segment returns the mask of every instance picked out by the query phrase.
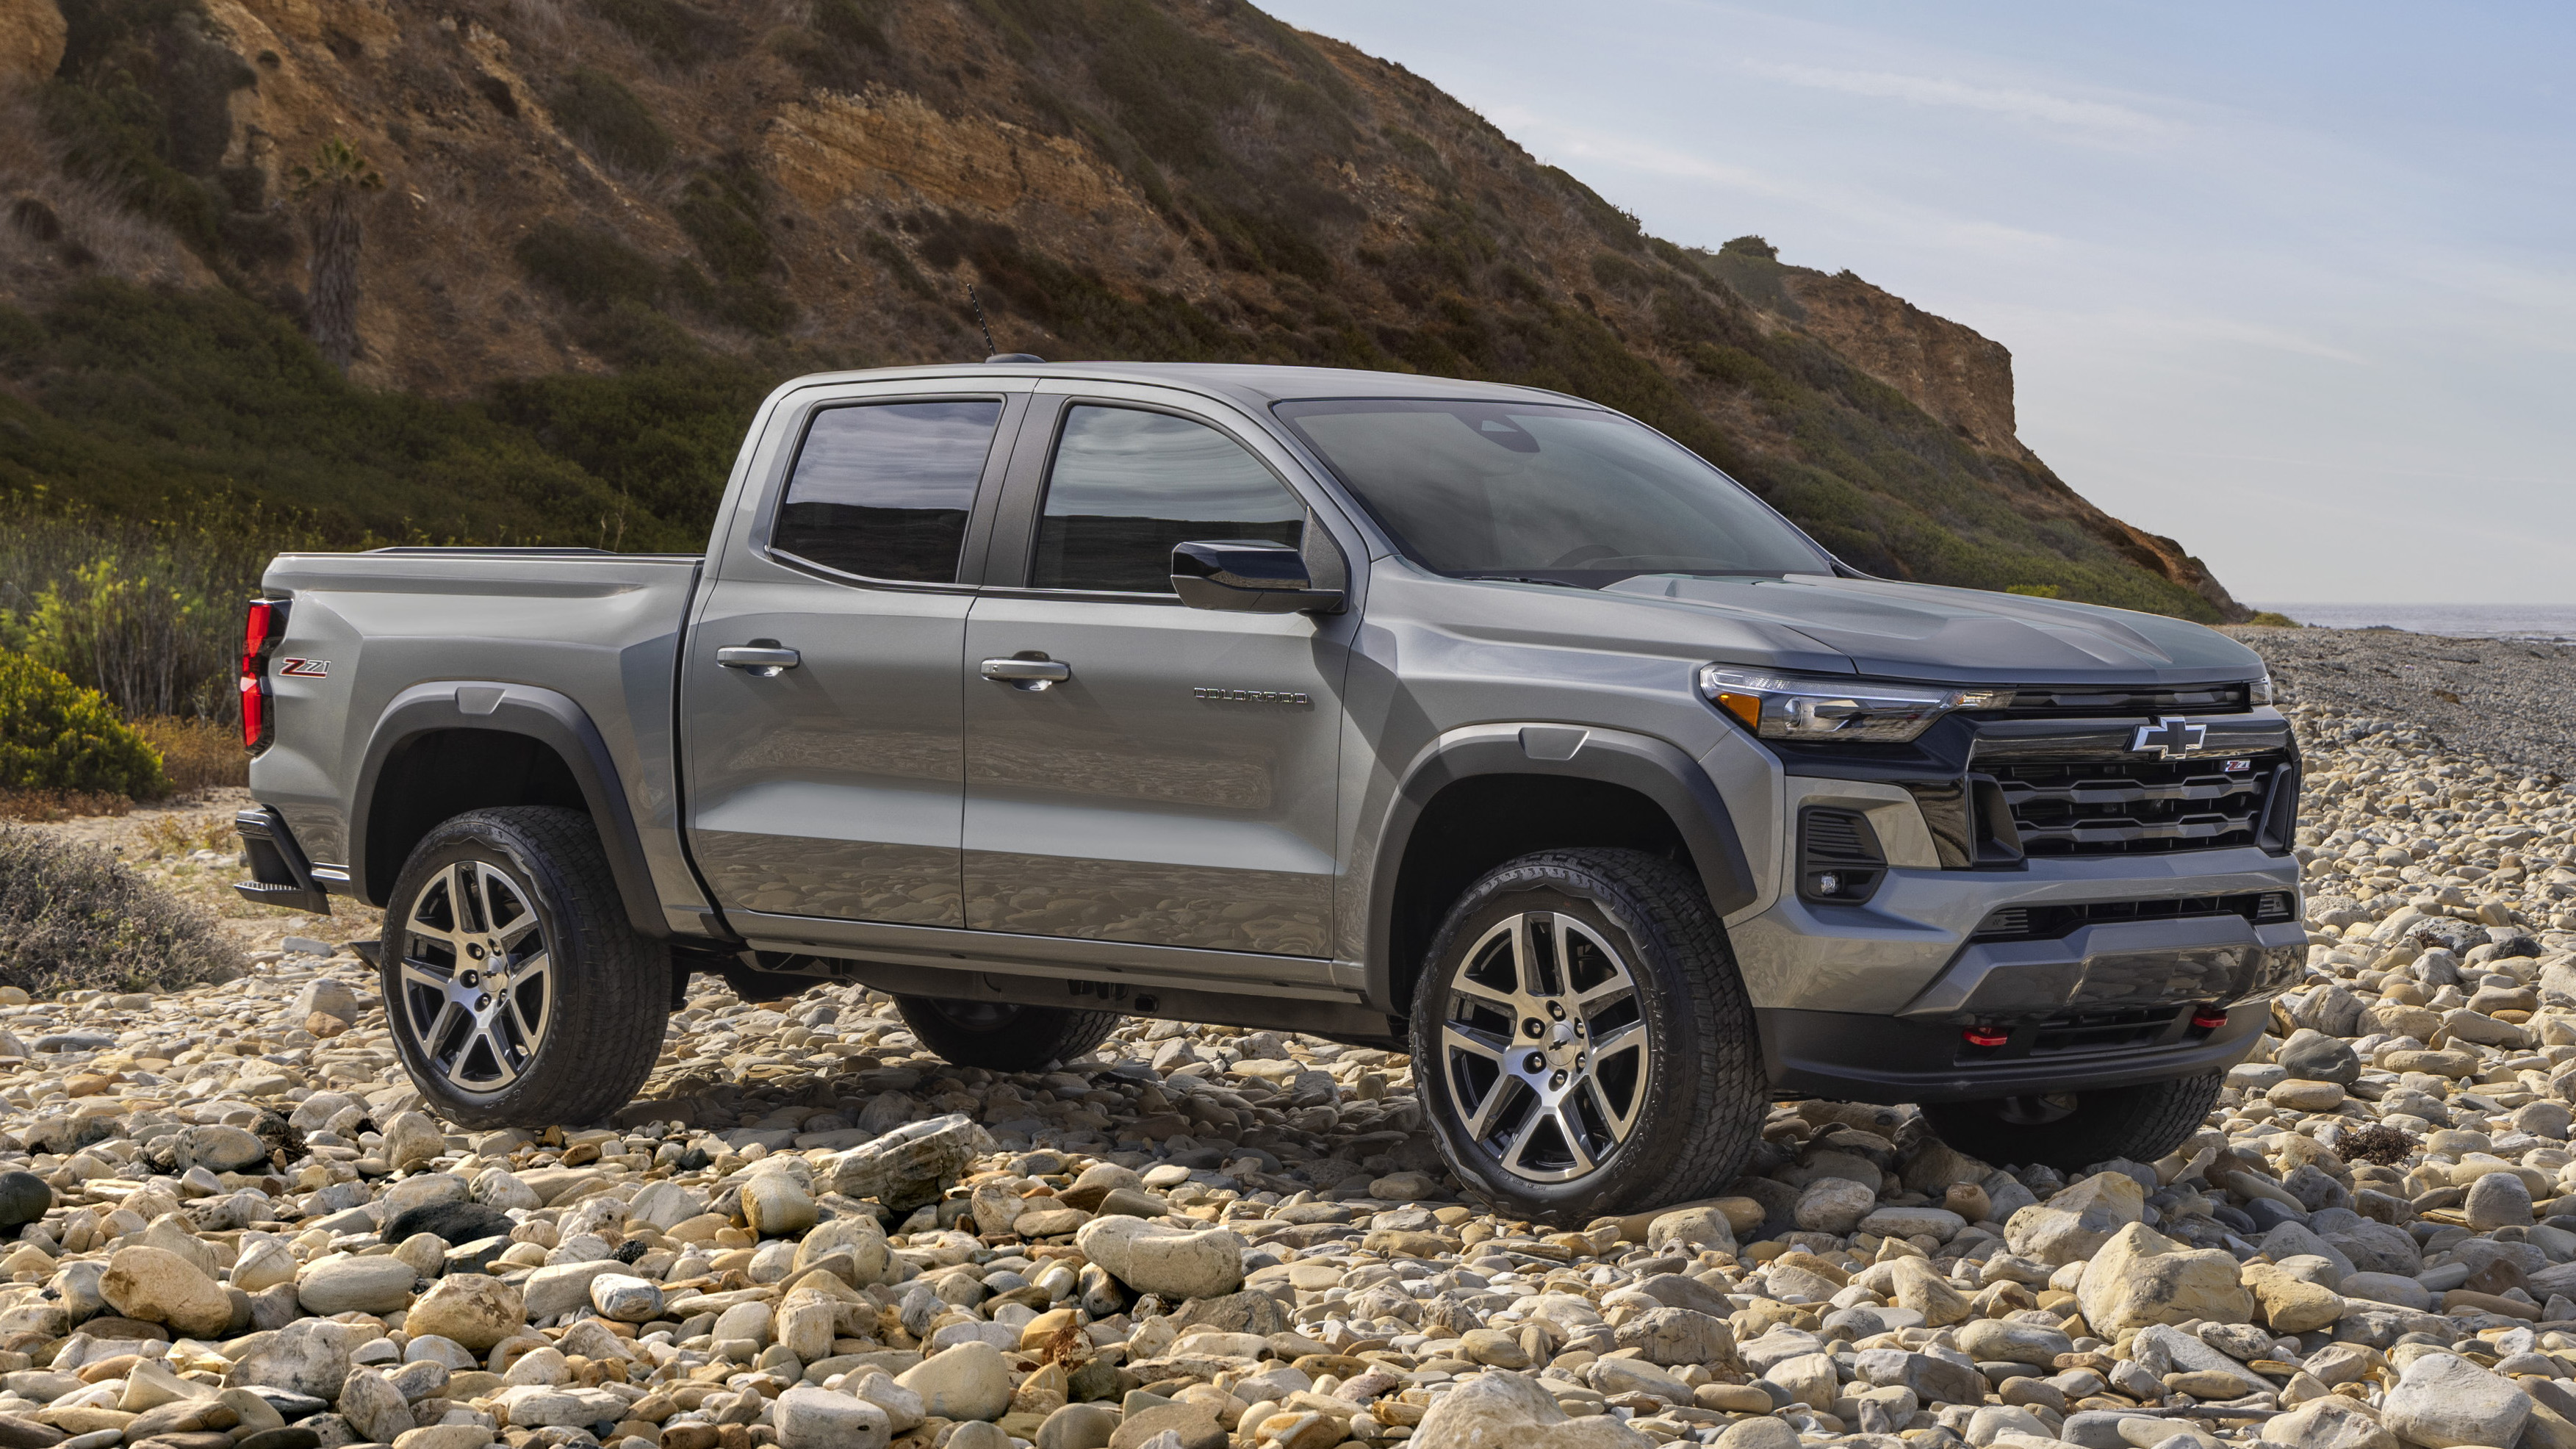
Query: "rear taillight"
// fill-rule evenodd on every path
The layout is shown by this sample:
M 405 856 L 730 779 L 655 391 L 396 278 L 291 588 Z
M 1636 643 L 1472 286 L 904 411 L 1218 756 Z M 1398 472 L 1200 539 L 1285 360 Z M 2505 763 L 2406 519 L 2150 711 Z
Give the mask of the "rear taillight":
M 270 744 L 274 729 L 267 678 L 267 663 L 284 635 L 288 605 L 282 600 L 252 600 L 247 610 L 238 681 L 242 738 L 246 750 L 256 753 Z

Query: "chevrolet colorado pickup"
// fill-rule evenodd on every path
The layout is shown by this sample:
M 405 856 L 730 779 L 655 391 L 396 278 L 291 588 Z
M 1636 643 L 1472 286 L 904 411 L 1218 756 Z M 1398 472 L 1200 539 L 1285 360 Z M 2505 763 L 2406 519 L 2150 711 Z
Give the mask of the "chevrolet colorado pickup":
M 383 908 L 382 993 L 405 1066 L 442 1113 L 467 1125 L 593 1120 L 624 1103 L 649 1070 L 689 972 L 854 979 L 894 995 L 920 1041 L 953 1062 L 1014 1071 L 1081 1054 L 1127 1014 L 1284 1029 L 1406 1049 L 1445 1158 L 1471 1190 L 1533 1216 L 1565 1220 L 1713 1193 L 1740 1169 L 1777 1097 L 1916 1103 L 1953 1146 L 1997 1163 L 2155 1159 L 2197 1126 L 2305 959 L 2293 838 L 2300 757 L 2256 655 L 2197 624 L 2062 601 L 1884 581 L 1846 566 L 1726 475 L 1640 422 L 1564 395 L 1482 383 L 1291 367 L 1057 365 L 1009 356 L 988 363 L 803 377 L 766 399 L 733 468 L 704 556 L 635 556 L 576 549 L 415 548 L 277 557 L 249 611 L 240 685 L 256 807 L 240 816 L 254 899 L 321 911 L 336 894 Z

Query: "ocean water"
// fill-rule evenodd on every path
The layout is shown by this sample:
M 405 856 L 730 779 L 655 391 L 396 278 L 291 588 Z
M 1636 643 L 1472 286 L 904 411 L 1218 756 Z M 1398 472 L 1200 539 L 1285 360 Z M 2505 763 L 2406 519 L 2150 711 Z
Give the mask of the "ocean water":
M 2576 642 L 2576 604 L 2377 604 L 2355 603 L 2259 603 L 2249 607 L 2278 612 L 2304 624 L 2338 628 L 2390 627 L 2411 632 L 2465 638 L 2505 638 Z

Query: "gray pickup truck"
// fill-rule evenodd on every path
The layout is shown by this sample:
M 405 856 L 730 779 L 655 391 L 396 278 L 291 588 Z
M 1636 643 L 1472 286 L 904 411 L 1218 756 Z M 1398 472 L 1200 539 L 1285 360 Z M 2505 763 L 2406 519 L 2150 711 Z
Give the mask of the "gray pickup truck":
M 1127 1014 L 1276 1028 L 1406 1049 L 1447 1161 L 1474 1191 L 1556 1221 L 1713 1193 L 1740 1170 L 1776 1097 L 1919 1103 L 1946 1141 L 1991 1162 L 2154 1159 L 2196 1127 L 2305 959 L 2293 840 L 2300 758 L 2256 655 L 2200 625 L 2067 602 L 1883 581 L 1847 567 L 1719 470 L 1637 421 L 1567 396 L 1494 384 L 1298 368 L 1048 363 L 1007 356 L 987 363 L 802 378 L 775 391 L 751 425 L 703 557 L 472 547 L 279 556 L 250 610 L 241 683 L 256 808 L 241 815 L 252 899 L 324 911 L 332 894 L 383 907 L 382 992 L 406 1067 L 441 1112 L 467 1125 L 596 1120 L 646 1076 L 689 973 L 853 979 L 893 994 L 919 1040 L 953 1062 L 1014 1071 L 1081 1054 Z

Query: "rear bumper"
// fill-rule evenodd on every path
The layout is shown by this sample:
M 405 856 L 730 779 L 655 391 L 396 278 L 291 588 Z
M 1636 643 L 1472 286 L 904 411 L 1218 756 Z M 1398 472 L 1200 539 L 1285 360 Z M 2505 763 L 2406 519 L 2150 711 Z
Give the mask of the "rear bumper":
M 325 916 L 331 913 L 327 894 L 312 873 L 312 866 L 281 815 L 272 807 L 263 805 L 237 813 L 235 823 L 253 879 L 236 883 L 235 891 L 253 903 L 296 909 Z
M 2191 1004 L 2065 1015 L 2013 1024 L 2007 1044 L 1994 1048 L 1971 1047 L 1958 1024 L 1868 1014 L 1782 1009 L 1757 1012 L 1773 1095 L 1891 1104 L 1960 1101 L 2112 1088 L 2199 1075 L 2231 1066 L 2253 1048 L 2269 1018 L 2269 1002 L 2243 1002 L 2229 1009 L 2225 1024 L 2205 1032 L 2191 1026 Z

